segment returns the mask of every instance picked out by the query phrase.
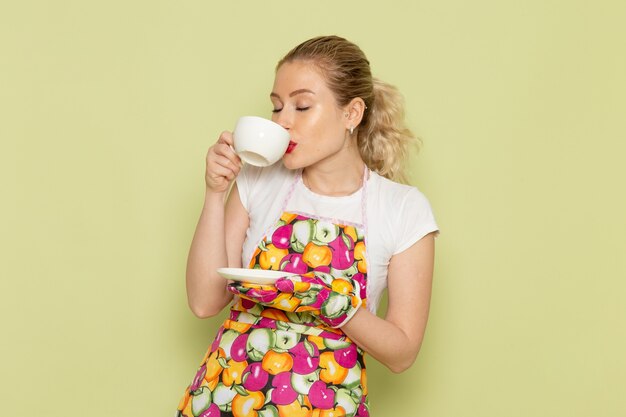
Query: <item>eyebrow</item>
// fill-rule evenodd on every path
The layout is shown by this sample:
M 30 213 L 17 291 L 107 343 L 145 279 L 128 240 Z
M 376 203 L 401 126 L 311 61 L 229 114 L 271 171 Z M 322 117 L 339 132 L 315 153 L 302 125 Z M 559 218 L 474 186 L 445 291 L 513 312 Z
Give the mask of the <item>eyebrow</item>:
M 315 94 L 312 90 L 306 89 L 299 89 L 294 91 L 289 94 L 289 97 L 292 97 L 296 95 L 304 93 L 308 93 Z M 276 93 L 272 92 L 271 94 L 270 92 L 270 97 L 275 97 L 280 99 L 280 96 Z

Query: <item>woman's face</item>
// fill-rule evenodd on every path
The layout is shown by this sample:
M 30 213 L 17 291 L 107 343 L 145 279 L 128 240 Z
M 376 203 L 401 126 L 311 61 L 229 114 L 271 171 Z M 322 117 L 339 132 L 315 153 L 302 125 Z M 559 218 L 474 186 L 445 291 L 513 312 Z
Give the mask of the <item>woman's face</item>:
M 327 86 L 323 77 L 313 64 L 303 61 L 294 61 L 282 64 L 277 71 L 272 92 L 270 96 L 273 106 L 273 113 L 272 120 L 279 124 L 290 132 L 291 140 L 287 153 L 283 156 L 284 165 L 289 169 L 303 168 L 331 158 L 345 146 L 348 139 L 346 134 L 347 120 L 342 109 L 338 106 L 333 93 Z

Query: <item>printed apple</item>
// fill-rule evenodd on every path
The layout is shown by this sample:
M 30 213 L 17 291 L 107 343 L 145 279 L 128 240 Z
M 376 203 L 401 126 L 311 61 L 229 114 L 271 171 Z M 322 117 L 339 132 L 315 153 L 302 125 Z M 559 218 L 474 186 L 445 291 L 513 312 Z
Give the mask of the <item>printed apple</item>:
M 224 351 L 227 360 L 231 360 L 231 352 L 232 346 L 235 340 L 239 337 L 240 333 L 230 329 L 227 329 L 223 334 L 220 342 L 220 346 Z
M 312 384 L 311 388 L 308 395 L 309 399 L 314 407 L 324 409 L 329 409 L 334 407 L 335 401 L 335 392 L 330 388 L 322 381 L 318 380 Z
M 239 362 L 244 362 L 247 358 L 247 350 L 246 352 L 247 341 L 249 334 L 245 333 L 239 335 L 234 341 L 231 347 L 231 355 L 232 359 Z
M 314 234 L 315 228 L 312 220 L 301 220 L 293 223 L 293 229 L 291 239 L 291 248 L 295 251 L 299 253 L 303 252 L 305 247 L 312 239 Z
M 283 258 L 289 254 L 288 250 L 279 248 L 272 244 L 267 244 L 265 248 L 259 256 L 259 264 L 262 269 L 269 270 L 267 269 L 275 270 L 279 270 Z
M 327 286 L 331 286 L 332 282 L 334 281 L 335 277 L 328 272 L 324 272 L 317 270 L 314 272 L 314 276 L 318 281 L 322 281 L 320 283 L 325 285 Z
M 352 298 L 346 295 L 337 293 L 335 292 L 331 292 L 326 300 L 323 304 L 321 308 L 322 315 L 330 319 L 335 319 L 340 317 L 348 312 L 352 306 Z
M 357 265 L 357 262 L 354 262 L 351 266 L 345 269 L 340 269 L 332 268 L 331 266 L 330 275 L 336 278 L 337 277 L 351 278 L 356 274 L 359 272 Z
M 313 239 L 319 243 L 323 244 L 327 244 L 335 240 L 339 234 L 339 227 L 333 223 L 322 221 L 317 221 L 315 224 L 314 234 Z
M 340 406 L 337 406 L 330 409 L 316 409 L 316 413 L 315 411 L 312 415 L 312 417 L 346 417 L 346 413 L 344 409 Z
M 211 352 L 206 362 L 206 373 L 204 377 L 205 381 L 209 383 L 217 378 L 223 370 L 222 364 L 226 363 L 225 354 L 224 350 L 220 347 L 215 351 Z
M 265 397 L 263 393 L 257 391 L 255 392 L 251 392 L 246 395 L 237 394 L 233 399 L 232 408 L 233 417 L 258 417 L 258 412 L 263 406 L 265 402 Z
M 269 374 L 262 368 L 262 364 L 259 362 L 254 362 L 249 364 L 243 372 L 242 379 L 242 384 L 245 389 L 249 391 L 260 391 L 265 387 L 267 383 L 269 378 Z
M 336 339 L 324 338 L 324 345 L 328 348 L 334 350 L 341 349 L 349 347 L 352 343 L 343 339 Z
M 302 375 L 309 374 L 317 369 L 320 361 L 319 355 L 319 351 L 316 345 L 306 340 L 299 343 L 289 351 L 293 355 L 294 361 L 292 371 Z
M 355 344 L 350 344 L 348 347 L 335 350 L 334 353 L 334 357 L 337 363 L 342 366 L 346 368 L 350 368 L 354 367 L 357 363 L 358 356 L 358 352 L 357 348 Z M 359 379 L 360 377 L 360 368 L 359 370 Z
M 294 390 L 300 394 L 304 395 L 308 395 L 310 389 L 314 382 L 319 381 L 319 374 L 318 370 L 308 374 L 303 375 L 295 373 L 291 373 L 291 383 Z
M 359 272 L 363 273 L 367 272 L 366 249 L 365 245 L 363 241 L 359 241 L 355 246 L 354 253 L 354 258 L 358 261 L 357 265 Z
M 262 409 L 258 411 L 258 416 L 261 417 L 279 417 L 279 412 L 277 408 L 273 405 L 269 404 L 267 406 Z
M 346 295 L 354 295 L 355 288 L 350 280 L 345 278 L 340 277 L 333 280 L 331 287 L 332 291 Z
M 335 402 L 344 409 L 347 417 L 353 417 L 356 413 L 358 404 L 360 401 L 357 402 L 353 396 L 352 396 L 350 391 L 344 388 L 341 388 L 337 390 L 335 397 Z
M 320 286 L 316 284 L 316 286 L 312 287 L 304 293 L 296 295 L 301 299 L 301 305 L 310 307 L 313 309 L 320 309 L 325 301 L 329 295 L 329 291 Z
M 308 270 L 308 266 L 303 261 L 301 253 L 292 253 L 282 258 L 281 266 L 281 270 L 286 272 L 298 274 L 305 274 Z
M 275 345 L 276 339 L 274 332 L 270 329 L 261 329 L 253 329 L 249 335 L 246 346 L 246 349 L 248 353 L 248 357 L 254 361 L 261 361 L 266 352 Z
M 272 319 L 265 317 L 261 317 L 258 322 L 259 326 L 262 328 L 267 328 L 276 329 L 276 321 Z
M 286 314 L 290 322 L 298 324 L 309 323 L 308 317 L 305 317 L 307 316 L 302 314 L 291 312 L 287 312 Z
M 238 362 L 233 359 L 228 361 L 227 366 L 224 370 L 222 374 L 222 380 L 225 386 L 240 385 L 241 383 L 244 370 L 246 369 L 248 365 L 247 361 Z
M 271 236 L 271 243 L 276 247 L 280 249 L 286 249 L 290 247 L 291 241 L 291 237 L 293 229 L 293 225 L 289 224 L 278 227 Z
M 330 266 L 328 265 L 321 265 L 317 267 L 313 270 L 316 272 L 330 273 Z
M 348 369 L 348 373 L 346 377 L 343 381 L 341 385 L 346 388 L 352 390 L 361 385 L 362 368 L 358 362 L 352 367 Z
M 369 417 L 369 412 L 367 407 L 364 402 L 361 402 L 358 408 L 357 415 L 357 417 Z
M 277 352 L 274 350 L 269 350 L 264 356 L 262 362 L 262 368 L 270 374 L 275 375 L 283 372 L 287 372 L 291 370 L 293 366 L 293 359 L 291 355 L 287 352 Z
M 291 383 L 290 372 L 284 372 L 275 375 L 272 381 L 272 385 L 274 388 L 271 393 L 271 398 L 272 402 L 278 405 L 286 405 L 291 403 L 297 399 L 298 393 L 292 388 Z
M 205 362 L 199 369 L 196 374 L 192 383 L 189 387 L 190 391 L 197 391 L 200 386 L 207 372 L 207 367 Z
M 196 417 L 220 417 L 221 415 L 219 407 L 214 403 L 211 404 L 211 405 L 198 416 Z
M 364 274 L 360 272 L 352 276 L 352 279 L 355 283 L 355 287 L 357 283 L 358 285 L 356 289 L 360 292 L 359 293 L 361 299 L 365 300 L 367 296 L 366 291 L 366 278 Z
M 319 245 L 313 242 L 309 242 L 305 247 L 302 256 L 303 256 L 303 260 L 309 267 L 314 269 L 320 266 L 329 265 L 332 260 L 332 251 L 328 246 L 324 245 Z
M 226 412 L 230 411 L 231 407 L 230 405 L 234 397 L 237 393 L 237 391 L 227 386 L 220 382 L 213 391 L 213 401 L 222 411 Z
M 211 391 L 205 386 L 200 389 L 200 393 L 193 396 L 191 402 L 191 406 L 193 415 L 196 416 L 200 414 L 209 407 L 212 397 Z
M 348 370 L 337 363 L 334 358 L 333 352 L 327 351 L 320 354 L 320 361 L 319 366 L 322 368 L 320 372 L 320 379 L 328 384 L 340 385 L 344 381 L 348 374 Z
M 351 238 L 353 242 L 356 242 L 358 238 L 357 239 L 357 235 L 356 228 L 353 226 L 344 226 L 343 225 L 342 230 L 343 233 Z
M 281 330 L 278 330 L 275 332 L 276 336 L 276 341 L 275 346 L 278 348 L 288 350 L 292 348 L 299 342 L 300 334 L 293 332 Z M 287 314 L 288 318 L 290 314 L 295 314 L 291 312 Z
M 349 268 L 354 262 L 354 256 L 353 247 L 354 245 L 351 238 L 345 234 L 341 234 L 328 244 L 328 245 L 332 251 L 332 257 L 331 266 L 336 269 L 343 270 Z
M 219 346 L 220 341 L 224 331 L 225 330 L 224 327 L 220 327 L 218 333 L 212 343 L 210 349 L 211 352 L 216 351 Z M 207 355 L 208 357 L 208 353 L 207 351 Z
M 295 400 L 291 403 L 286 405 L 278 405 L 279 417 L 312 417 L 313 415 L 312 405 L 310 403 L 307 396 L 305 396 L 300 400 Z

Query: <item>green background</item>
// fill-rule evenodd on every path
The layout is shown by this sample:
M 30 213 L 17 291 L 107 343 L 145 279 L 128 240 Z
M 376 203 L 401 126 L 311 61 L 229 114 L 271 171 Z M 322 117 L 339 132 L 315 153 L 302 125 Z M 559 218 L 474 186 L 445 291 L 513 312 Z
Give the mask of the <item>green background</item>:
M 186 255 L 203 200 L 204 157 L 208 147 L 243 114 L 270 116 L 269 96 L 275 62 L 295 44 L 318 34 L 339 34 L 359 44 L 369 57 L 375 75 L 399 87 L 406 98 L 408 123 L 423 140 L 422 150 L 411 162 L 412 180 L 430 199 L 443 234 L 439 237 L 431 314 L 424 345 L 413 368 L 396 376 L 372 359 L 368 362 L 372 417 L 415 415 L 433 417 L 621 416 L 625 414 L 626 346 L 626 232 L 623 154 L 626 150 L 626 4 L 622 1 L 408 1 L 404 2 L 184 1 L 4 1 L 0 7 L 0 240 L 1 399 L 3 416 L 172 416 L 222 318 L 199 320 L 187 309 L 184 284 Z

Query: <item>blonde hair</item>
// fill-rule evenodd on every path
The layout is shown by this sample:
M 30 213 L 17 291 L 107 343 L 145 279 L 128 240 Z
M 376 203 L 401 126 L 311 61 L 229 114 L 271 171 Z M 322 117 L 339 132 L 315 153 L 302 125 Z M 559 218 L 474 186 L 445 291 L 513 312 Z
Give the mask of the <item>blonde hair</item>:
M 403 97 L 395 87 L 372 77 L 369 62 L 359 47 L 345 39 L 337 36 L 320 36 L 306 41 L 297 46 L 285 55 L 277 65 L 277 69 L 284 63 L 299 60 L 309 61 L 318 67 L 326 79 L 328 87 L 333 91 L 339 106 L 345 106 L 353 99 L 359 97 L 364 101 L 366 106 L 361 123 L 357 128 L 357 142 L 361 156 L 370 169 L 385 177 L 398 182 L 406 182 L 405 163 L 410 146 L 417 145 L 417 140 L 410 130 L 405 126 Z

